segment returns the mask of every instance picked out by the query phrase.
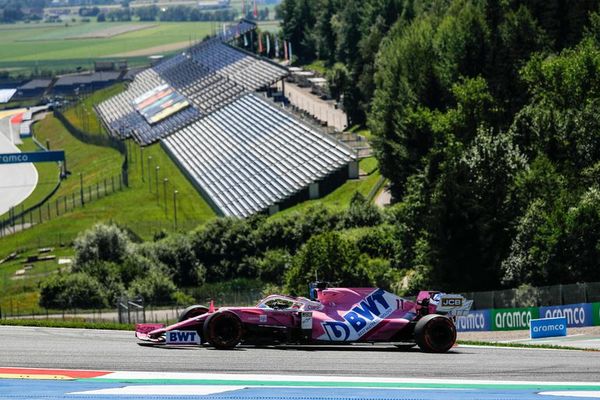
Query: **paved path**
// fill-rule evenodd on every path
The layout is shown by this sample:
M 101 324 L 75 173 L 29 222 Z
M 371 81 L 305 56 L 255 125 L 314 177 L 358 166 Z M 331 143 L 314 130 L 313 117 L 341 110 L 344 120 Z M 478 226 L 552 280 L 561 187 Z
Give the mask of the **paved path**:
M 36 169 L 33 164 L 27 163 L 21 164 L 0 164 L 0 215 L 4 214 L 12 207 L 22 202 L 32 193 L 36 186 L 38 181 L 38 174 Z M 21 152 L 13 143 L 15 139 L 11 137 L 10 121 L 10 117 L 24 110 L 11 110 L 8 112 L 0 112 L 0 154 Z
M 375 198 L 374 204 L 378 206 L 378 207 L 383 208 L 390 205 L 391 203 L 392 197 L 391 193 L 386 185 L 379 193 Z

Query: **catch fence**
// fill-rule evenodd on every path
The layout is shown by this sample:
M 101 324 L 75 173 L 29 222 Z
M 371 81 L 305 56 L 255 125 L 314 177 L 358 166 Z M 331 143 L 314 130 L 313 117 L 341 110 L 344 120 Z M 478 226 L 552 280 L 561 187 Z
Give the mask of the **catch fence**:
M 36 225 L 56 218 L 77 208 L 83 207 L 88 203 L 105 197 L 111 194 L 122 190 L 125 185 L 122 174 L 106 178 L 88 186 L 81 186 L 78 190 L 70 194 L 57 197 L 50 200 L 45 200 L 32 207 L 26 209 L 22 204 L 20 208 L 11 208 L 5 218 L 0 220 L 0 238 L 18 232 Z
M 593 282 L 591 283 L 582 283 L 536 287 L 525 285 L 518 288 L 494 291 L 462 293 L 466 298 L 474 300 L 473 309 L 489 309 L 510 308 L 531 307 L 554 306 L 572 304 L 600 302 L 600 282 Z

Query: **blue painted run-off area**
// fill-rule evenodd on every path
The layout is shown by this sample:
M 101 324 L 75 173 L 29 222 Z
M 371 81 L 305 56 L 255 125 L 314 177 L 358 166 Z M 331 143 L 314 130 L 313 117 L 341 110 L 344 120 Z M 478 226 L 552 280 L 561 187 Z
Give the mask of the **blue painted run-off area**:
M 194 400 L 198 399 L 211 400 L 237 399 L 242 400 L 267 400 L 274 399 L 311 400 L 353 399 L 380 400 L 400 400 L 404 399 L 421 400 L 445 400 L 449 399 L 472 400 L 497 400 L 506 399 L 521 400 L 538 399 L 558 400 L 573 399 L 573 397 L 549 396 L 540 395 L 532 390 L 502 389 L 493 388 L 487 389 L 389 389 L 367 388 L 311 388 L 303 387 L 299 388 L 289 387 L 250 387 L 209 395 L 167 395 L 161 394 L 135 395 L 113 394 L 108 395 L 100 394 L 71 394 L 69 393 L 104 389 L 140 386 L 138 384 L 107 382 L 36 380 L 0 379 L 0 399 L 55 400 L 59 399 L 80 400 L 126 400 L 133 399 L 138 400 L 177 399 Z

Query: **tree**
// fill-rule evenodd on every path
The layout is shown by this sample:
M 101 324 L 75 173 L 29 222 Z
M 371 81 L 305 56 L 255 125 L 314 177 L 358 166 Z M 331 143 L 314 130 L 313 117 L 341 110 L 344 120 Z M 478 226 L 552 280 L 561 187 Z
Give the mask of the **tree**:
M 356 65 L 359 61 L 360 57 L 359 48 L 359 44 L 361 37 L 361 33 L 360 28 L 362 24 L 360 5 L 359 0 L 348 0 L 339 15 L 339 20 L 336 35 L 337 40 L 336 59 L 345 64 L 352 70 L 356 69 Z
M 519 151 L 508 134 L 497 134 L 481 129 L 470 147 L 463 151 L 448 154 L 443 167 L 443 172 L 436 184 L 431 196 L 431 209 L 426 226 L 430 234 L 428 241 L 435 257 L 433 263 L 433 275 L 442 287 L 466 290 L 478 288 L 478 290 L 494 288 L 500 280 L 499 266 L 508 251 L 510 244 L 510 230 L 512 221 L 519 215 L 519 211 L 508 199 L 516 174 L 527 166 L 526 159 Z
M 317 17 L 317 20 L 315 28 L 315 33 L 317 49 L 317 57 L 322 60 L 326 61 L 328 65 L 333 65 L 335 61 L 336 36 L 332 21 L 336 11 L 334 0 L 323 0 L 322 8 Z
M 191 240 L 185 235 L 175 235 L 151 244 L 148 250 L 149 255 L 167 268 L 174 282 L 179 286 L 187 287 L 201 285 L 204 281 L 206 272 L 194 253 Z
M 141 7 L 135 8 L 135 14 L 139 17 L 140 21 L 155 21 L 158 15 L 159 15 L 159 8 L 155 5 L 151 5 L 153 6 Z
M 392 192 L 395 198 L 401 198 L 407 177 L 418 171 L 420 160 L 430 146 L 430 112 L 419 105 L 433 104 L 437 85 L 433 68 L 435 64 L 432 39 L 434 32 L 435 19 L 431 17 L 424 17 L 409 25 L 396 24 L 383 44 L 376 64 L 375 83 L 376 87 L 372 104 L 372 110 L 369 116 L 369 125 L 374 136 L 373 145 L 383 175 L 390 179 Z
M 483 73 L 486 65 L 487 51 L 489 47 L 490 35 L 484 12 L 483 6 L 477 5 L 470 1 L 454 1 L 446 16 L 441 21 L 437 28 L 433 42 L 433 46 L 436 57 L 435 69 L 436 75 L 443 89 L 449 93 L 451 87 L 461 77 L 475 77 Z
M 292 267 L 286 272 L 286 287 L 293 294 L 301 294 L 307 292 L 308 284 L 316 279 L 323 281 L 334 282 L 336 285 L 354 287 L 372 286 L 372 282 L 367 269 L 360 261 L 359 253 L 356 244 L 335 232 L 328 232 L 311 238 L 294 257 Z

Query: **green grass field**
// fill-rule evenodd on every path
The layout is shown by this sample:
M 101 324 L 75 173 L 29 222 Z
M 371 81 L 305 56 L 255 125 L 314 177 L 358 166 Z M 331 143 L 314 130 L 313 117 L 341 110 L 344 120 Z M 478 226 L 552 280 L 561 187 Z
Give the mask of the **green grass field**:
M 0 258 L 17 248 L 27 248 L 68 243 L 80 232 L 100 221 L 114 221 L 128 227 L 142 238 L 149 239 L 160 230 L 173 230 L 175 226 L 175 210 L 172 204 L 177 203 L 177 219 L 178 229 L 190 229 L 213 218 L 215 214 L 160 146 L 156 144 L 142 149 L 133 142 L 128 144 L 130 156 L 129 173 L 130 187 L 90 203 L 35 227 L 0 239 Z M 71 135 L 57 118 L 48 115 L 45 119 L 35 124 L 33 130 L 36 137 L 42 143 L 49 142 L 51 149 L 61 149 L 65 151 L 70 176 L 62 182 L 60 188 L 50 200 L 53 206 L 57 200 L 77 198 L 83 183 L 84 190 L 107 181 L 110 187 L 114 178 L 118 180 L 124 156 L 112 148 L 92 145 L 80 141 Z M 81 104 L 66 111 L 65 115 L 77 128 L 87 127 L 90 133 L 106 135 L 92 109 L 94 105 L 124 89 L 121 83 L 96 92 L 83 100 Z M 48 194 L 53 188 L 52 174 L 57 173 L 58 169 L 55 164 L 37 164 L 41 184 L 25 202 L 25 206 L 33 205 Z M 34 144 L 29 138 L 24 145 L 24 149 L 33 148 Z M 156 185 L 157 175 L 160 185 Z M 178 192 L 174 199 L 174 190 Z M 82 110 L 90 110 L 89 114 Z
M 84 23 L 79 22 L 68 24 L 28 24 L 0 25 L 0 47 L 2 55 L 0 62 L 0 70 L 9 69 L 13 73 L 35 70 L 57 70 L 77 67 L 90 68 L 94 60 L 99 58 L 128 59 L 133 65 L 147 62 L 147 56 L 153 53 L 162 54 L 171 54 L 179 50 L 172 44 L 180 44 L 179 48 L 202 39 L 216 28 L 216 23 L 206 22 L 188 22 L 184 23 L 164 22 L 156 22 L 100 23 L 94 22 Z M 103 31 L 112 27 L 117 28 L 126 24 L 143 27 L 144 29 L 107 38 L 78 38 L 80 35 Z M 151 48 L 156 49 L 148 54 L 132 53 Z M 163 49 L 157 49 L 160 45 Z
M 348 207 L 351 199 L 355 192 L 359 192 L 366 197 L 377 182 L 380 177 L 376 159 L 372 157 L 361 160 L 359 164 L 360 169 L 365 172 L 368 168 L 370 172 L 369 176 L 364 176 L 359 179 L 349 180 L 332 192 L 322 198 L 313 200 L 306 201 L 297 205 L 284 210 L 276 215 L 286 215 L 295 212 L 301 212 L 314 205 L 320 205 L 334 209 L 344 209 Z

